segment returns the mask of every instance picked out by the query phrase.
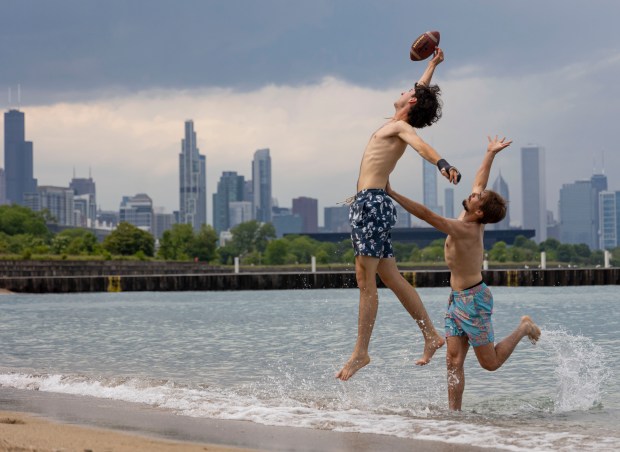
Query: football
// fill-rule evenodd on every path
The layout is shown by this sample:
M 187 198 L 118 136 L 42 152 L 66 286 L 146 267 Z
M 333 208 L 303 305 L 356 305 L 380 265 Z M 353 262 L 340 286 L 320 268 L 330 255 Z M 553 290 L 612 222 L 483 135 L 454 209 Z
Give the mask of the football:
M 418 37 L 411 46 L 410 53 L 410 59 L 413 61 L 420 61 L 425 59 L 432 55 L 440 40 L 440 35 L 439 31 L 427 31 Z

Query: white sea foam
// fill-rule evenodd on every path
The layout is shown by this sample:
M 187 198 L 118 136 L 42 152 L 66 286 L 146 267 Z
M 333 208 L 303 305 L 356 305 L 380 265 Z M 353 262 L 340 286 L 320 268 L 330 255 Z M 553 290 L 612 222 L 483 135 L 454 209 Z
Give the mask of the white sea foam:
M 433 418 L 408 414 L 396 414 L 335 404 L 319 406 L 315 403 L 305 403 L 282 394 L 270 400 L 248 391 L 234 391 L 208 387 L 184 387 L 169 381 L 158 381 L 133 378 L 113 379 L 98 379 L 82 376 L 15 373 L 0 373 L 0 387 L 42 391 L 110 399 L 140 403 L 171 410 L 177 413 L 197 417 L 243 420 L 269 425 L 325 429 L 344 432 L 355 432 L 391 435 L 396 437 L 422 439 L 518 451 L 527 450 L 587 450 L 595 447 L 600 451 L 617 442 L 616 438 L 596 438 L 596 443 L 588 436 L 559 431 L 552 432 L 544 430 L 528 428 L 518 429 L 493 425 L 477 424 L 465 416 Z
M 561 329 L 557 330 L 543 331 L 540 346 L 549 353 L 555 365 L 555 373 L 557 381 L 556 397 L 554 407 L 556 412 L 564 412 L 578 410 L 588 410 L 601 404 L 601 392 L 604 385 L 611 376 L 611 372 L 606 364 L 606 357 L 601 347 L 596 344 L 589 338 L 579 335 L 572 335 Z

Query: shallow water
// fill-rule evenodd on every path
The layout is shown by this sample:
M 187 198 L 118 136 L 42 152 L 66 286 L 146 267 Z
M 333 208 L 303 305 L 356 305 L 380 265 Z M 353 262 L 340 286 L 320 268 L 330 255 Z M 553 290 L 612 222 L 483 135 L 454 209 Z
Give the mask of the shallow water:
M 481 370 L 471 350 L 466 363 L 466 386 L 462 414 L 447 411 L 444 350 L 440 350 L 431 364 L 422 368 L 414 365 L 422 350 L 422 334 L 390 291 L 380 290 L 380 309 L 371 344 L 372 363 L 344 384 L 333 377 L 351 353 L 356 335 L 358 292 L 352 289 L 295 291 L 143 293 L 43 295 L 7 295 L 0 298 L 0 386 L 14 388 L 75 394 L 144 403 L 190 416 L 249 420 L 265 424 L 375 433 L 517 450 L 613 450 L 620 437 L 619 337 L 620 315 L 616 308 L 620 299 L 615 286 L 556 288 L 492 288 L 495 299 L 494 317 L 496 341 L 510 333 L 524 313 L 530 315 L 544 331 L 536 347 L 524 339 L 504 366 L 494 373 Z M 448 290 L 440 288 L 418 290 L 434 322 L 441 331 Z

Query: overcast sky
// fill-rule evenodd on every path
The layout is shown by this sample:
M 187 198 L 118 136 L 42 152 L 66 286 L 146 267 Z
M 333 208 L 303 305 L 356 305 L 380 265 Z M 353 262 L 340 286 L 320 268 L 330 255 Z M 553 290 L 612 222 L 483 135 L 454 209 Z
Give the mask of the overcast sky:
M 194 119 L 200 153 L 206 155 L 209 220 L 212 212 L 212 196 L 222 171 L 236 171 L 250 179 L 251 159 L 256 148 L 271 148 L 273 195 L 286 208 L 296 196 L 318 197 L 320 211 L 354 193 L 361 155 L 371 133 L 393 114 L 393 101 L 421 75 L 427 62 L 411 62 L 408 57 L 409 44 L 423 31 L 439 29 L 446 58 L 433 79 L 443 90 L 444 118 L 419 134 L 464 174 L 456 193 L 457 201 L 467 195 L 486 146 L 486 135 L 498 133 L 515 141 L 496 161 L 490 184 L 500 171 L 510 186 L 512 223 L 521 224 L 520 146 L 537 144 L 546 148 L 548 208 L 556 213 L 561 184 L 587 178 L 604 167 L 611 190 L 620 190 L 620 155 L 613 131 L 620 117 L 620 26 L 620 2 L 613 0 L 428 1 L 398 0 L 258 0 L 92 1 L 0 0 L 0 86 L 5 93 L 0 99 L 3 111 L 17 106 L 17 84 L 21 85 L 20 107 L 26 114 L 26 138 L 34 143 L 35 175 L 40 185 L 68 185 L 75 169 L 77 177 L 87 177 L 91 167 L 99 203 L 103 209 L 118 209 L 122 196 L 145 192 L 169 212 L 178 209 L 178 159 L 185 120 Z M 394 187 L 415 199 L 422 199 L 422 162 L 412 149 L 400 161 L 392 178 Z M 440 205 L 447 181 L 439 180 Z

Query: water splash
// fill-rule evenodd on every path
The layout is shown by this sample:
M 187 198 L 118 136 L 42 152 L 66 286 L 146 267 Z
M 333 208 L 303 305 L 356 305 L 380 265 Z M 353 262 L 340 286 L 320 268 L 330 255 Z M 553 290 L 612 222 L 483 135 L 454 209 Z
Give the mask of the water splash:
M 554 407 L 554 412 L 563 412 L 579 410 L 587 410 L 601 406 L 601 391 L 603 386 L 611 377 L 611 372 L 606 364 L 606 357 L 603 349 L 589 338 L 579 335 L 573 335 L 563 330 L 544 330 L 539 345 L 543 350 L 550 354 L 555 366 L 555 373 L 557 381 L 556 396 Z

